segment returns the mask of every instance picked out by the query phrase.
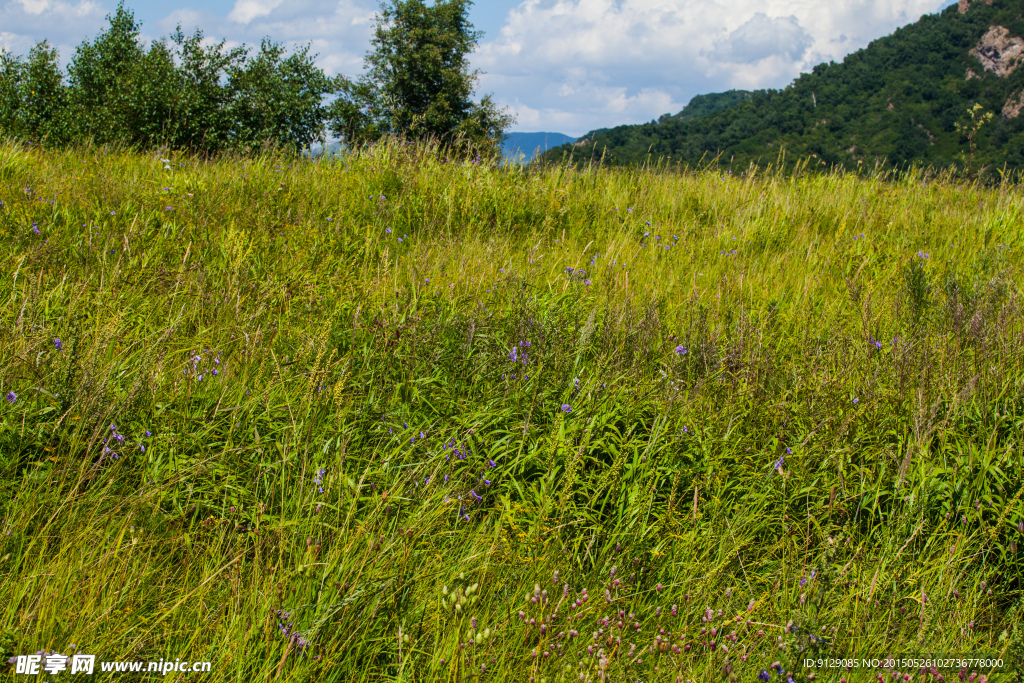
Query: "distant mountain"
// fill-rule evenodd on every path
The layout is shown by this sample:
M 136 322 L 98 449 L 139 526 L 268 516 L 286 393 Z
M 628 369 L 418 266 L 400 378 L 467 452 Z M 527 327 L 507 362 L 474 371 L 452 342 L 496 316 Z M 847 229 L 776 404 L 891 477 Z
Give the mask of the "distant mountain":
M 971 154 L 968 138 L 959 131 L 972 122 L 968 109 L 980 104 L 979 116 L 992 114 L 974 137 L 973 166 L 1024 171 L 1024 19 L 1024 0 L 963 0 L 936 14 L 927 15 L 845 58 L 842 63 L 820 64 L 782 90 L 724 93 L 696 98 L 681 113 L 651 123 L 591 131 L 570 146 L 551 150 L 543 158 L 550 162 L 569 152 L 618 164 L 632 164 L 660 158 L 692 165 L 718 157 L 721 166 L 745 170 L 751 162 L 762 166 L 777 162 L 783 149 L 787 162 L 810 157 L 818 168 L 843 167 L 850 169 L 885 159 L 891 167 L 914 163 L 936 167 L 966 166 Z M 717 107 L 732 98 L 731 106 Z
M 305 152 L 310 156 L 317 157 L 325 154 L 329 156 L 339 154 L 343 147 L 342 143 L 335 141 L 323 145 L 319 143 L 315 143 Z
M 530 162 L 539 152 L 543 152 L 561 145 L 572 143 L 577 139 L 560 133 L 538 132 L 518 132 L 507 134 L 502 143 L 503 156 L 507 160 L 514 160 L 521 154 L 525 157 L 524 162 Z

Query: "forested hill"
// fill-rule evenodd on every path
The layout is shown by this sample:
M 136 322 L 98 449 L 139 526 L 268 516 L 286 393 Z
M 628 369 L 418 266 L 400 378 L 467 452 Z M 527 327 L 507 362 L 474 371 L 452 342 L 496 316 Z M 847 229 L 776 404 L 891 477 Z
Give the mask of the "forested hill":
M 974 115 L 979 119 L 992 114 L 976 135 L 973 167 L 1024 169 L 1024 0 L 964 0 L 937 14 L 928 15 L 836 63 L 821 64 L 784 89 L 756 91 L 720 110 L 696 116 L 663 116 L 656 122 L 591 131 L 574 144 L 549 151 L 543 159 L 555 161 L 571 150 L 575 156 L 600 157 L 613 164 L 632 164 L 660 158 L 692 165 L 719 155 L 721 164 L 743 170 L 752 162 L 764 165 L 777 162 L 783 149 L 788 160 L 817 155 L 813 163 L 851 168 L 881 160 L 898 167 L 910 162 L 938 167 L 967 166 L 970 144 L 957 127 L 971 124 L 970 108 L 981 105 Z
M 751 100 L 752 92 L 740 90 L 731 90 L 726 92 L 694 96 L 683 110 L 672 116 L 680 120 L 686 121 L 707 116 L 730 107 Z

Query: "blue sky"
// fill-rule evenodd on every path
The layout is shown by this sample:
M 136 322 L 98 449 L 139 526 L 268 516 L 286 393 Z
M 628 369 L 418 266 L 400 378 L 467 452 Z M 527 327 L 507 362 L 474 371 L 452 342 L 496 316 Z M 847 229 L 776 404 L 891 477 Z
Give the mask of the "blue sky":
M 485 35 L 471 63 L 482 71 L 478 93 L 490 93 L 517 118 L 514 131 L 557 131 L 577 136 L 595 128 L 648 121 L 680 110 L 694 95 L 731 89 L 779 88 L 822 61 L 837 60 L 900 27 L 954 3 L 950 0 L 479 0 L 471 9 L 471 20 Z M 179 22 L 187 33 L 200 26 L 208 37 L 256 46 L 264 35 L 293 46 L 310 43 L 326 73 L 359 74 L 372 30 L 377 0 L 126 0 L 142 24 L 145 39 L 165 37 Z M 36 41 L 47 39 L 69 60 L 77 44 L 101 31 L 117 0 L 0 0 L 0 46 L 24 55 Z
M 236 0 L 209 0 L 202 3 L 137 2 L 128 4 L 136 14 L 137 18 L 149 25 L 155 25 L 168 14 L 168 8 L 176 6 L 201 6 L 218 15 L 226 17 L 234 7 Z M 497 35 L 503 25 L 509 10 L 520 4 L 522 0 L 484 0 L 473 5 L 471 12 L 471 18 L 476 28 L 485 32 L 485 38 Z

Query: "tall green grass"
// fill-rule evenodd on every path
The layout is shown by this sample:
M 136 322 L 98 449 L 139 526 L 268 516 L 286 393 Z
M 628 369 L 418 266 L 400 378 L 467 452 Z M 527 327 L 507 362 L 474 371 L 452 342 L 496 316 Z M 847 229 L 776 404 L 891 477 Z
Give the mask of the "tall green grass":
M 971 665 L 959 675 L 1020 681 L 1023 543 L 1024 321 L 1019 276 L 1024 198 L 1016 185 L 982 189 L 924 176 L 726 174 L 716 171 L 497 168 L 449 160 L 438 149 L 388 144 L 329 161 L 279 157 L 205 159 L 89 149 L 56 154 L 8 143 L 0 147 L 0 395 L 0 506 L 0 643 L 4 657 L 41 651 L 135 660 L 212 660 L 203 680 L 486 681 L 752 681 L 775 662 L 772 679 L 817 680 L 943 680 L 904 663 L 884 670 L 805 667 L 805 658 L 921 657 L 929 653 L 1003 658 L 1003 667 Z

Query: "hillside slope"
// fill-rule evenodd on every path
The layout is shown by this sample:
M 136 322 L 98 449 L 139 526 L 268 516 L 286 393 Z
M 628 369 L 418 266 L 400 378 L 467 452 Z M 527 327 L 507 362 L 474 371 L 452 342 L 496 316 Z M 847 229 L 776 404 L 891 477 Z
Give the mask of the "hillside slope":
M 1024 68 L 1020 68 L 1024 41 L 1024 0 L 993 0 L 990 5 L 979 0 L 954 5 L 878 40 L 839 63 L 821 64 L 784 89 L 755 91 L 746 101 L 702 117 L 666 116 L 655 122 L 594 131 L 577 141 L 575 149 L 617 164 L 629 164 L 660 157 L 692 165 L 720 154 L 722 162 L 739 168 L 776 162 L 782 149 L 790 159 L 816 155 L 824 165 L 850 168 L 884 159 L 895 167 L 911 162 L 940 167 L 966 166 L 968 145 L 956 126 L 970 121 L 968 110 L 977 103 L 993 117 L 976 136 L 974 165 L 1024 170 Z M 545 160 L 558 159 L 568 148 L 549 151 Z

